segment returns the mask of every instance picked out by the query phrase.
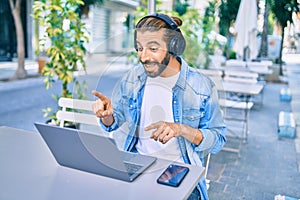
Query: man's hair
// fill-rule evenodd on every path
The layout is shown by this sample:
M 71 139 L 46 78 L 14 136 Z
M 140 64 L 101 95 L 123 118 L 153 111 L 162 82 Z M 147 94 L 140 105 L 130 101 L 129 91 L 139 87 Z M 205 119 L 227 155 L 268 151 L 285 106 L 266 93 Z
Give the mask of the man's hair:
M 139 20 L 139 21 L 136 25 L 135 37 L 134 42 L 136 48 L 136 31 L 149 31 L 153 32 L 162 29 L 166 30 L 165 31 L 164 36 L 164 40 L 166 41 L 168 48 L 169 53 L 173 55 L 177 56 L 182 54 L 184 50 L 186 45 L 185 40 L 179 28 L 182 24 L 182 20 L 180 18 L 176 17 L 170 17 L 166 15 L 157 13 L 155 14 L 148 15 Z

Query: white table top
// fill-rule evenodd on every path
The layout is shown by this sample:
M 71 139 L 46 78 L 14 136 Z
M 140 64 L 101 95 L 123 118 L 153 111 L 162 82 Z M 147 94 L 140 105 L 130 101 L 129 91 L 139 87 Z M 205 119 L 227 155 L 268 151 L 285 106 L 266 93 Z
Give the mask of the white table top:
M 273 73 L 273 72 L 270 68 L 269 70 L 269 66 L 272 66 L 273 63 L 270 61 L 252 62 L 247 62 L 240 60 L 231 59 L 226 61 L 226 66 L 222 69 L 228 69 L 242 71 L 248 71 L 257 73 L 260 75 L 268 75 Z
M 245 83 L 231 82 L 223 81 L 221 86 L 218 89 L 218 90 L 227 92 L 231 92 L 243 94 L 248 95 L 258 95 L 262 90 L 264 86 L 263 84 L 249 84 Z
M 0 156 L 1 160 L 0 169 L 0 199 L 21 199 L 25 200 L 40 199 L 62 200 L 71 199 L 86 199 L 90 200 L 95 199 L 186 199 L 197 184 L 204 172 L 204 168 L 188 165 L 190 170 L 186 177 L 178 188 L 161 185 L 155 182 L 158 177 L 171 162 L 166 160 L 159 159 L 147 170 L 134 181 L 130 183 L 93 174 L 65 167 L 59 166 L 56 162 L 50 151 L 38 133 L 32 132 L 6 127 L 0 127 Z

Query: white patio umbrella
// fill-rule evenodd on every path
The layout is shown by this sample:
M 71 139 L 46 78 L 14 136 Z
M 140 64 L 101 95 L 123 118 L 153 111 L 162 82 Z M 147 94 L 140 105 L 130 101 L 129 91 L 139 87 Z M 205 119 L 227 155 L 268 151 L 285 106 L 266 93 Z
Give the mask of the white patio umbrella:
M 257 44 L 257 40 L 256 36 L 257 32 L 257 0 L 241 0 L 236 20 L 235 25 L 235 31 L 237 35 L 235 45 L 235 49 L 238 56 L 242 58 L 247 60 L 250 59 L 254 59 L 256 58 L 258 53 Z

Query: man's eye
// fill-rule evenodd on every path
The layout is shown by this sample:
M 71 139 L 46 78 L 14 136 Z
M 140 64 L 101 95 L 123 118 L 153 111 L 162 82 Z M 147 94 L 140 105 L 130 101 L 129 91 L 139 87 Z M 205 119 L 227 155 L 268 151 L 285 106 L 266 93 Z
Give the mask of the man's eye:
M 136 50 L 140 52 L 144 50 L 143 49 L 142 47 L 138 47 Z
M 154 52 L 155 52 L 159 49 L 156 47 L 151 47 L 150 50 Z

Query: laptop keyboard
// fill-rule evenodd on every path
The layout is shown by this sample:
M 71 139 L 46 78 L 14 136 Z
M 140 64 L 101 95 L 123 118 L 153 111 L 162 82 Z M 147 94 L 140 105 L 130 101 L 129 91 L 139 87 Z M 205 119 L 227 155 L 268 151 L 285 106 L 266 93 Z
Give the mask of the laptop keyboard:
M 121 156 L 124 162 L 129 162 L 137 156 L 137 154 L 125 152 L 121 151 Z
M 139 165 L 127 162 L 124 162 L 124 164 L 126 168 L 129 175 L 130 176 L 136 173 L 139 169 L 143 167 L 142 165 Z

